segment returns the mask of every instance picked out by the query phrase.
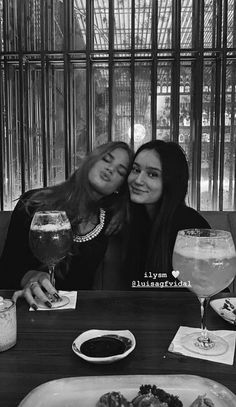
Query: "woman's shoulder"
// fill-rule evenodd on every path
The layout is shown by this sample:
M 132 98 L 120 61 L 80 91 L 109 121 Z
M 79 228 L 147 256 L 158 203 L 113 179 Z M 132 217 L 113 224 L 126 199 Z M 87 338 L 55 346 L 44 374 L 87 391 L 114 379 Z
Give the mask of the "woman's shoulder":
M 40 187 L 42 188 L 38 188 L 30 189 L 24 192 L 20 195 L 19 196 L 16 200 L 21 201 L 27 200 L 28 199 L 32 197 L 33 195 L 38 193 L 39 192 L 46 190 L 46 188 Z
M 35 189 L 32 189 L 28 190 L 21 194 L 23 195 L 20 196 L 20 200 L 25 200 L 30 198 L 35 194 L 43 190 L 45 188 L 39 188 Z
M 42 188 L 38 188 L 36 189 L 31 189 L 24 192 L 23 192 L 19 198 L 17 203 L 13 211 L 13 213 L 18 213 L 20 210 L 20 212 L 25 211 L 26 205 L 27 202 L 31 199 L 33 195 L 42 190 L 44 189 Z
M 175 218 L 177 222 L 178 223 L 183 224 L 183 228 L 210 228 L 210 226 L 206 219 L 201 215 L 198 211 L 191 207 L 186 205 L 180 205 L 177 209 L 175 214 Z

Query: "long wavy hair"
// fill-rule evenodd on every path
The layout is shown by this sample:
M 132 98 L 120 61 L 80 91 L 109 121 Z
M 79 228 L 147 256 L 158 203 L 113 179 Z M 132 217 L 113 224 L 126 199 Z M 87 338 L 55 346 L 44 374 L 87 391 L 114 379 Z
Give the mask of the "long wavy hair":
M 151 234 L 149 244 L 148 256 L 146 262 L 146 271 L 160 270 L 167 273 L 167 275 L 171 267 L 172 248 L 171 245 L 171 230 L 176 210 L 179 205 L 185 205 L 185 200 L 188 188 L 189 172 L 188 165 L 185 153 L 179 144 L 172 142 L 167 142 L 160 140 L 154 140 L 142 145 L 137 151 L 133 159 L 143 150 L 153 150 L 158 154 L 162 165 L 162 170 L 163 190 L 161 198 L 156 202 L 155 209 L 156 209 L 154 218 L 152 222 Z
M 24 203 L 26 208 L 31 215 L 37 210 L 65 210 L 71 223 L 72 224 L 76 223 L 81 216 L 81 213 L 87 212 L 93 213 L 100 207 L 111 211 L 111 213 L 121 210 L 126 210 L 129 195 L 128 192 L 127 178 L 132 160 L 132 152 L 127 143 L 120 141 L 112 141 L 99 146 L 86 156 L 81 165 L 66 181 L 56 185 L 43 188 L 34 192 Z M 107 154 L 118 148 L 124 149 L 127 153 L 129 157 L 130 163 L 127 174 L 120 188 L 118 193 L 114 193 L 97 200 L 95 193 L 88 180 L 88 174 L 93 165 Z

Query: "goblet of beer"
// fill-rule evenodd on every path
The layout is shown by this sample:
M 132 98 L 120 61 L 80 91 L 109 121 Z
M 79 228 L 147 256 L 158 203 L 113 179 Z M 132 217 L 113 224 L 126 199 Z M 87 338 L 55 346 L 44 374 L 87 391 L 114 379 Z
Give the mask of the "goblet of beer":
M 64 211 L 39 211 L 34 214 L 31 224 L 29 235 L 29 241 L 30 247 L 34 255 L 40 262 L 48 267 L 51 285 L 55 285 L 55 277 L 54 275 L 55 265 L 65 257 L 71 248 L 72 240 L 72 232 L 70 223 Z M 69 302 L 68 297 L 62 297 L 59 306 L 62 306 Z
M 215 295 L 230 285 L 236 274 L 236 253 L 234 243 L 230 232 L 221 230 L 205 229 L 186 229 L 178 232 L 174 248 L 173 257 L 173 266 L 174 270 L 179 271 L 178 279 L 181 281 L 190 281 L 189 289 L 197 295 L 201 305 L 201 332 L 185 335 L 182 339 L 182 345 L 187 349 L 193 352 L 208 355 L 219 355 L 225 353 L 228 348 L 228 343 L 221 338 L 208 332 L 206 327 L 205 318 L 205 312 L 211 296 Z

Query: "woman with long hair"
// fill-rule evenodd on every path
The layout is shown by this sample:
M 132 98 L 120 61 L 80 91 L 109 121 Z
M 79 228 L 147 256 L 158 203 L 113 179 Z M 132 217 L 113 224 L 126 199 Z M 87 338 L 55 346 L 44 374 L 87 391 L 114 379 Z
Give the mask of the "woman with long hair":
M 172 272 L 172 254 L 178 230 L 189 228 L 211 228 L 206 220 L 195 210 L 187 206 L 185 202 L 188 187 L 189 173 L 187 160 L 184 152 L 180 145 L 174 142 L 167 142 L 160 140 L 155 140 L 144 144 L 138 149 L 134 157 L 133 164 L 128 180 L 131 203 L 131 219 L 128 242 L 126 243 L 127 253 L 124 270 L 126 283 L 126 288 L 137 287 L 170 287 L 176 280 Z
M 1 288 L 7 288 L 18 289 L 18 294 L 14 297 L 24 296 L 30 304 L 36 308 L 34 287 L 37 286 L 37 296 L 40 300 L 48 303 L 47 293 L 58 296 L 56 289 L 74 290 L 79 289 L 92 289 L 95 273 L 104 256 L 108 242 L 106 231 L 110 221 L 117 212 L 124 213 L 127 205 L 128 195 L 127 177 L 130 169 L 132 154 L 128 145 L 123 142 L 110 142 L 100 146 L 92 151 L 84 160 L 79 168 L 64 182 L 60 184 L 26 192 L 20 198 L 12 214 L 5 245 L 0 262 L 1 272 Z M 29 247 L 29 232 L 32 219 L 35 211 L 60 210 L 65 211 L 71 223 L 73 234 L 73 243 L 70 254 L 55 267 L 56 288 L 51 285 L 48 273 L 43 270 L 43 266 L 34 256 Z

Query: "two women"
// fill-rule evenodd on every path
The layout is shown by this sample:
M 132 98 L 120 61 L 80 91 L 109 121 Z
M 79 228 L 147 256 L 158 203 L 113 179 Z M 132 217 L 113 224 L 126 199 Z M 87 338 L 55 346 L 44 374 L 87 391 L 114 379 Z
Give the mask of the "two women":
M 189 175 L 186 157 L 182 149 L 177 143 L 155 140 L 141 146 L 136 153 L 130 174 L 131 151 L 126 143 L 114 142 L 106 144 L 93 151 L 85 160 L 81 168 L 72 175 L 69 180 L 59 185 L 25 193 L 21 198 L 13 212 L 7 240 L 1 261 L 2 279 L 8 282 L 2 287 L 15 288 L 23 287 L 15 297 L 23 295 L 31 305 L 35 305 L 34 296 L 37 288 L 37 296 L 43 301 L 47 301 L 46 292 L 57 295 L 55 288 L 51 286 L 47 273 L 42 271 L 42 267 L 29 250 L 28 238 L 29 228 L 35 210 L 58 209 L 65 210 L 72 225 L 74 240 L 72 254 L 59 264 L 56 274 L 56 289 L 76 290 L 93 288 L 94 276 L 99 265 L 104 257 L 108 242 L 105 232 L 109 220 L 115 214 L 124 213 L 127 203 L 127 176 L 130 195 L 130 221 L 123 240 L 125 257 L 125 261 L 121 266 L 119 258 L 113 258 L 113 265 L 117 262 L 120 266 L 119 272 L 124 277 L 122 288 L 129 289 L 138 282 L 155 276 L 158 282 L 176 280 L 172 274 L 172 253 L 178 231 L 187 228 L 209 228 L 209 224 L 199 213 L 185 204 Z M 105 220 L 101 221 L 101 210 L 105 215 Z M 100 231 L 95 237 L 93 232 L 95 228 Z M 87 240 L 89 233 L 94 238 Z M 18 258 L 18 267 L 14 266 Z
M 1 288 L 9 288 L 18 289 L 15 299 L 19 296 L 24 296 L 30 304 L 36 307 L 35 295 L 50 306 L 46 292 L 57 297 L 57 290 L 50 284 L 48 273 L 44 271 L 43 265 L 34 257 L 29 246 L 29 231 L 32 218 L 36 211 L 45 210 L 62 210 L 66 212 L 72 226 L 73 236 L 73 243 L 70 255 L 60 262 L 55 272 L 57 289 L 73 290 L 80 289 L 89 289 L 93 287 L 95 273 L 104 256 L 108 242 L 106 231 L 107 225 L 115 213 L 120 212 L 124 213 L 127 204 L 128 196 L 127 178 L 130 168 L 132 153 L 127 144 L 123 142 L 111 142 L 100 146 L 87 156 L 79 169 L 75 171 L 69 179 L 61 184 L 36 190 L 28 191 L 21 196 L 12 214 L 7 237 L 0 263 L 1 273 Z

